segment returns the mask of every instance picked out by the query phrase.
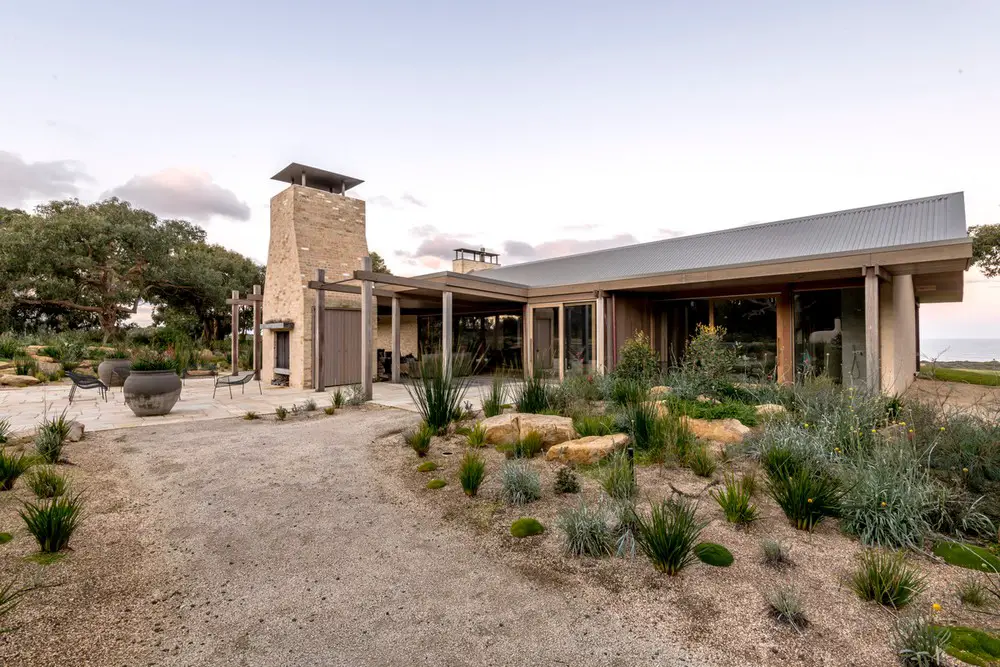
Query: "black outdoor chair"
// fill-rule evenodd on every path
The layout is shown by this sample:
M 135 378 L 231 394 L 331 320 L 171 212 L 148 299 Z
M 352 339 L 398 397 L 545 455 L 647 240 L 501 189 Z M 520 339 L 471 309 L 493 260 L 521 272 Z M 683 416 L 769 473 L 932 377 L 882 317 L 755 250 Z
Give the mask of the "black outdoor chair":
M 255 379 L 255 371 L 249 371 L 245 373 L 236 375 L 220 375 L 216 377 L 215 386 L 213 390 L 213 400 L 218 386 L 226 386 L 229 388 L 230 398 L 232 398 L 232 387 L 237 385 L 241 386 L 241 393 L 245 393 L 245 385 Z M 262 389 L 259 379 L 257 379 L 259 390 L 262 396 Z
M 66 371 L 66 375 L 72 380 L 73 384 L 69 396 L 69 402 L 72 403 L 77 388 L 84 389 L 98 389 L 102 398 L 107 402 L 107 397 L 108 387 L 99 379 L 93 376 L 80 374 L 70 371 Z

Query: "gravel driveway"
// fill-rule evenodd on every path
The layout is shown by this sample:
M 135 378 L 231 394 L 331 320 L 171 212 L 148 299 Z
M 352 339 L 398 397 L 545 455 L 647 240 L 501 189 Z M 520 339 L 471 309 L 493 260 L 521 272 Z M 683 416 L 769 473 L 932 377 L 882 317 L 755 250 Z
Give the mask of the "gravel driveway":
M 508 566 L 482 554 L 472 536 L 457 531 L 430 510 L 423 510 L 376 468 L 372 442 L 378 437 L 414 424 L 414 414 L 388 409 L 368 409 L 285 423 L 232 420 L 138 429 L 93 436 L 94 446 L 118 449 L 149 514 L 143 522 L 163 576 L 154 595 L 170 609 L 156 629 L 157 642 L 147 664 L 195 666 L 415 665 L 693 665 L 667 635 L 629 629 L 616 609 L 627 603 L 612 593 L 586 593 Z

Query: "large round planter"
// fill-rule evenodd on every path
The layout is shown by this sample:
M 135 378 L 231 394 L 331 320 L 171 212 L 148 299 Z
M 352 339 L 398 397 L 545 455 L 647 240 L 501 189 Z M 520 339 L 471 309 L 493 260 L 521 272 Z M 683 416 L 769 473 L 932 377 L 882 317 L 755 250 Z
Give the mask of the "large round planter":
M 130 367 L 131 361 L 128 359 L 104 359 L 98 366 L 97 371 L 100 379 L 107 387 L 121 387 L 130 373 Z
M 181 381 L 177 374 L 172 371 L 140 371 L 132 370 L 123 385 L 123 390 L 125 402 L 136 416 L 155 416 L 168 414 L 179 398 L 182 386 Z

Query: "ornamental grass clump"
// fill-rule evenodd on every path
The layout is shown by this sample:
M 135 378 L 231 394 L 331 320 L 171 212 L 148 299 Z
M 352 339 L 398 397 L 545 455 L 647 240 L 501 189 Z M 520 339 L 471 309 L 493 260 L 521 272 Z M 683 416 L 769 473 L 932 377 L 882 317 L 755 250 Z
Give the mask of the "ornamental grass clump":
M 957 584 L 955 588 L 956 595 L 960 601 L 965 606 L 980 609 L 990 607 L 991 601 L 988 589 L 980 579 L 973 575 L 966 577 Z
M 508 399 L 508 393 L 506 383 L 506 376 L 501 371 L 493 374 L 489 389 L 486 394 L 481 396 L 481 402 L 483 413 L 486 418 L 493 417 L 502 414 L 505 405 Z
M 22 453 L 18 452 L 11 452 L 4 449 L 0 448 L 0 491 L 10 490 L 16 481 L 31 465 L 31 460 Z
M 527 504 L 541 498 L 541 484 L 539 474 L 525 463 L 520 461 L 508 461 L 503 464 L 500 472 L 501 484 L 500 496 L 502 501 L 512 505 L 520 505 Z
M 549 390 L 544 379 L 541 374 L 535 373 L 525 377 L 516 389 L 513 397 L 516 410 L 520 413 L 542 413 L 550 408 L 550 401 Z
M 47 467 L 36 467 L 24 476 L 29 487 L 38 498 L 51 498 L 63 495 L 67 487 L 67 482 L 66 478 L 60 475 L 53 470 Z
M 404 440 L 415 452 L 420 457 L 425 457 L 430 448 L 431 440 L 434 434 L 434 430 L 424 421 L 419 426 L 404 433 Z
M 797 529 L 810 531 L 826 517 L 836 517 L 839 512 L 840 500 L 843 494 L 839 480 L 831 474 L 807 468 L 803 468 L 789 476 L 781 475 L 772 475 L 769 479 L 767 487 L 769 494 L 782 509 L 792 525 Z
M 38 427 L 35 436 L 35 447 L 38 454 L 46 463 L 55 464 L 60 460 L 64 445 L 74 421 L 66 417 L 67 410 L 65 408 L 62 413 L 56 417 L 50 419 L 47 415 Z
M 456 358 L 448 368 L 444 367 L 441 355 L 425 355 L 418 364 L 416 377 L 411 377 L 406 388 L 424 421 L 435 433 L 442 433 L 450 423 L 462 414 L 462 405 L 469 383 L 468 374 L 455 367 L 463 357 Z
M 34 503 L 26 502 L 20 514 L 30 533 L 35 537 L 42 553 L 56 553 L 67 547 L 71 537 L 80 523 L 82 504 L 80 495 L 64 494 L 55 498 Z
M 0 419 L 0 446 L 6 443 L 10 434 L 12 430 L 11 422 L 9 418 Z
M 609 415 L 580 415 L 573 420 L 574 429 L 578 437 L 599 436 L 605 436 L 613 433 L 615 425 L 613 416 Z
M 557 517 L 557 526 L 564 534 L 564 548 L 566 553 L 573 556 L 603 557 L 611 553 L 613 542 L 613 535 L 610 527 L 608 513 L 602 505 L 588 505 L 582 498 L 578 506 L 565 509 Z
M 607 495 L 613 499 L 625 501 L 633 499 L 639 490 L 635 480 L 633 465 L 624 451 L 618 451 L 605 459 L 599 470 L 601 485 Z
M 865 600 L 876 602 L 884 606 L 899 609 L 904 607 L 915 597 L 926 589 L 924 579 L 915 568 L 908 564 L 903 552 L 887 552 L 876 550 L 868 550 L 861 555 L 858 569 L 852 574 L 851 585 L 858 596 Z
M 275 409 L 275 416 L 277 421 L 283 421 L 287 418 L 288 410 L 282 406 L 277 406 Z
M 461 485 L 466 495 L 470 497 L 475 497 L 486 475 L 486 467 L 484 459 L 476 453 L 471 450 L 467 450 L 460 463 L 458 474 Z
M 696 517 L 696 504 L 684 498 L 671 500 L 652 505 L 649 520 L 638 514 L 636 518 L 636 541 L 641 551 L 649 558 L 656 569 L 671 576 L 678 574 L 683 568 L 697 559 L 694 548 L 706 523 L 698 521 Z
M 485 426 L 477 422 L 468 432 L 466 436 L 468 446 L 478 448 L 486 446 L 486 436 L 487 434 Z
M 762 562 L 766 565 L 778 569 L 788 566 L 792 564 L 788 547 L 774 539 L 766 538 L 760 542 Z
M 775 588 L 768 593 L 766 599 L 770 613 L 776 620 L 787 624 L 800 631 L 809 624 L 805 614 L 802 596 L 798 589 L 790 585 L 782 585 Z
M 542 451 L 544 442 L 541 434 L 535 431 L 530 431 L 515 442 L 510 444 L 502 445 L 497 448 L 504 453 L 507 458 L 526 459 L 535 457 Z
M 703 477 L 711 477 L 717 467 L 717 463 L 715 458 L 705 445 L 693 447 L 687 457 L 686 462 L 689 468 L 697 475 Z
M 745 480 L 754 478 L 745 476 L 738 480 L 733 473 L 725 473 L 723 488 L 710 491 L 710 496 L 719 504 L 728 522 L 741 526 L 746 526 L 759 518 L 759 510 L 752 502 L 752 485 Z
M 952 637 L 950 629 L 934 623 L 934 619 L 925 615 L 899 618 L 894 629 L 894 644 L 901 664 L 907 667 L 943 667 L 948 664 L 946 656 Z

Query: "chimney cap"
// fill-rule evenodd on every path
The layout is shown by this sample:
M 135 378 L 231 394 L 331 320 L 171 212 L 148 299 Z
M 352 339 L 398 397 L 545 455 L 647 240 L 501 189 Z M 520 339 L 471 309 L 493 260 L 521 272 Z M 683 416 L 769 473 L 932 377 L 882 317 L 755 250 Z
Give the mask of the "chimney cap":
M 272 180 L 299 185 L 341 194 L 361 184 L 363 180 L 310 166 L 292 162 L 273 176 Z

